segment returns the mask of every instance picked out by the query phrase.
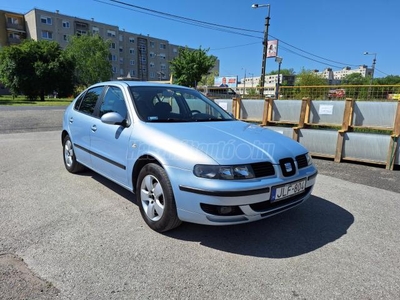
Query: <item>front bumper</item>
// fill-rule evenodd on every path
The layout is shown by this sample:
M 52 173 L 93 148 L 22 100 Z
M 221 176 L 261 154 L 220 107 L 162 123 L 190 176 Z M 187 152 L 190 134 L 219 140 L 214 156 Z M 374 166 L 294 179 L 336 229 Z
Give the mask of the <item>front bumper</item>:
M 171 180 L 174 190 L 175 199 L 177 207 L 178 217 L 183 221 L 194 223 L 210 225 L 228 225 L 244 223 L 260 220 L 290 209 L 302 203 L 310 197 L 314 185 L 316 181 L 317 170 L 312 166 L 300 171 L 294 176 L 283 179 L 279 177 L 265 178 L 257 180 L 241 181 L 205 180 L 195 177 L 195 180 L 190 183 L 190 174 L 186 174 L 177 181 Z M 306 180 L 305 190 L 299 194 L 294 195 L 281 201 L 271 202 L 271 193 L 273 187 L 304 179 Z M 184 183 L 179 185 L 174 185 L 174 182 Z M 230 212 L 221 212 L 225 210 Z

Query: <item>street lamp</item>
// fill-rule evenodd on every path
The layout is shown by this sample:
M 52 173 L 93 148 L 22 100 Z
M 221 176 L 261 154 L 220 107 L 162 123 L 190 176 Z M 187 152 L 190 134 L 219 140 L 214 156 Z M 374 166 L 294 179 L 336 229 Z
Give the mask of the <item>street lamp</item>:
M 253 81 L 254 73 L 249 73 L 249 77 L 251 74 L 251 82 L 252 86 L 251 86 L 253 89 Z
M 244 69 L 244 73 L 243 88 L 243 95 L 247 94 L 246 93 L 246 68 L 241 68 Z
M 260 93 L 263 98 L 264 96 L 265 75 L 266 71 L 266 65 L 268 42 L 268 33 L 270 17 L 270 4 L 254 4 L 253 3 L 252 8 L 256 9 L 261 7 L 265 7 L 268 9 L 267 16 L 265 19 L 265 26 L 263 42 L 263 48 L 262 65 L 260 83 L 261 86 Z
M 279 99 L 280 80 L 280 76 L 281 64 L 283 60 L 283 58 L 278 56 L 275 57 L 275 62 L 279 63 L 278 64 L 278 77 L 277 84 L 275 92 L 275 98 L 278 99 Z
M 373 55 L 374 57 L 372 65 L 372 72 L 370 81 L 370 85 L 372 85 L 374 73 L 375 70 L 376 60 L 377 53 L 374 53 L 364 52 L 364 55 Z
M 373 80 L 374 72 L 375 71 L 376 59 L 377 53 L 374 53 L 364 52 L 364 55 L 373 55 L 374 57 L 372 64 L 372 73 L 370 79 L 370 85 L 368 89 L 368 100 L 371 96 L 371 92 Z

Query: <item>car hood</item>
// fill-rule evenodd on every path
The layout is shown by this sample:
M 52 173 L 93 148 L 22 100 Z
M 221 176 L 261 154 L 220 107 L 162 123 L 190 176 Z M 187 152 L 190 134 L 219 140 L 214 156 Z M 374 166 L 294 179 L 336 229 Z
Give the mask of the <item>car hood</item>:
M 222 165 L 250 163 L 265 161 L 269 161 L 273 163 L 278 163 L 281 158 L 294 157 L 308 152 L 304 147 L 297 142 L 281 134 L 264 127 L 240 121 L 218 121 L 216 122 L 173 123 L 156 123 L 152 124 L 148 123 L 154 130 L 161 131 L 160 134 L 166 134 L 171 137 L 170 142 L 183 143 L 202 152 L 211 158 L 217 163 Z M 187 153 L 184 155 L 191 155 Z

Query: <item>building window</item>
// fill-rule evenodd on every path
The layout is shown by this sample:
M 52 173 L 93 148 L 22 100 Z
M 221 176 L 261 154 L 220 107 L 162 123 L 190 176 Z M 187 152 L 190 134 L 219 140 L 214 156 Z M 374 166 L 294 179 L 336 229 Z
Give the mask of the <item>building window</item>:
M 62 24 L 63 28 L 70 28 L 70 24 L 69 21 L 63 21 Z
M 76 35 L 79 36 L 85 35 L 88 33 L 86 32 L 88 31 L 84 30 L 77 29 L 76 31 Z
M 166 44 L 162 43 L 160 43 L 160 49 L 166 49 Z
M 155 72 L 150 72 L 149 76 L 150 74 L 150 78 L 155 78 L 156 76 Z
M 129 43 L 134 43 L 135 41 L 136 40 L 132 37 L 129 38 Z
M 142 56 L 141 59 L 141 60 L 144 64 L 147 60 L 145 56 Z
M 41 35 L 43 39 L 49 39 L 49 40 L 53 39 L 53 33 L 49 31 L 42 31 L 42 34 Z
M 121 67 L 120 71 L 120 75 L 123 75 L 124 73 L 124 71 Z
M 150 52 L 149 55 L 151 58 L 155 57 L 155 53 L 154 52 Z
M 11 17 L 7 17 L 7 23 L 10 24 L 18 25 L 19 24 L 19 20 L 16 18 Z
M 51 25 L 52 23 L 52 19 L 49 17 L 41 17 L 41 22 L 42 24 L 46 24 Z
M 131 76 L 135 76 L 135 71 L 134 70 L 130 70 L 130 74 Z
M 123 35 L 119 35 L 119 41 L 122 42 L 123 42 Z
M 99 28 L 97 27 L 92 27 L 92 33 L 95 34 L 99 34 Z
M 63 40 L 66 41 L 68 41 L 68 35 L 64 34 L 63 36 Z
M 135 65 L 135 64 L 134 60 L 130 60 L 130 65 Z
M 160 66 L 161 70 L 166 70 L 166 65 L 165 64 L 161 64 Z
M 153 48 L 155 47 L 155 43 L 152 41 L 150 41 L 150 47 Z
M 129 51 L 130 54 L 134 54 L 135 52 L 134 48 L 130 48 Z
M 178 51 L 178 49 L 177 48 L 173 48 L 173 53 L 177 53 Z
M 123 51 L 123 47 L 119 47 L 119 52 L 122 53 Z
M 11 39 L 20 40 L 21 40 L 21 38 L 20 34 L 16 33 L 9 33 L 8 37 Z
M 107 36 L 110 37 L 115 37 L 116 35 L 115 31 L 109 30 L 107 30 Z
M 117 71 L 117 69 L 114 65 L 112 68 L 112 72 L 115 74 Z
M 111 44 L 110 42 L 110 49 L 116 49 L 116 43 L 112 42 Z
M 152 62 L 150 64 L 151 69 L 152 68 L 156 65 Z
M 120 63 L 123 63 L 124 59 L 123 61 L 123 57 L 120 57 Z
M 159 54 L 158 56 L 162 59 L 166 59 L 166 55 L 164 54 Z
M 112 61 L 116 61 L 117 59 L 116 55 L 114 55 L 110 54 L 109 56 L 109 60 Z

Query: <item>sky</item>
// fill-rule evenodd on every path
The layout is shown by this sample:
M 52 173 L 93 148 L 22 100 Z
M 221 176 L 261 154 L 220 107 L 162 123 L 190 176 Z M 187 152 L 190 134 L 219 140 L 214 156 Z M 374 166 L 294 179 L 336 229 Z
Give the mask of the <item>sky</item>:
M 239 0 L 231 1 L 209 0 L 194 1 L 186 0 L 123 0 L 119 1 L 103 0 L 17 0 L 9 1 L 1 0 L 0 10 L 25 13 L 35 8 L 54 12 L 58 10 L 62 14 L 96 21 L 113 25 L 130 32 L 167 40 L 172 44 L 198 49 L 208 49 L 208 54 L 217 56 L 220 61 L 220 75 L 244 77 L 261 76 L 263 47 L 262 43 L 266 16 L 270 12 L 269 40 L 278 40 L 278 55 L 283 58 L 281 69 L 293 69 L 297 74 L 304 70 L 321 70 L 331 68 L 335 71 L 346 67 L 357 68 L 361 65 L 371 66 L 376 55 L 375 77 L 385 77 L 389 75 L 400 75 L 400 41 L 399 26 L 400 0 L 277 0 L 258 2 L 254 0 Z M 277 70 L 278 65 L 273 58 L 267 58 L 266 73 Z M 269 4 L 269 7 L 251 8 L 255 4 Z

